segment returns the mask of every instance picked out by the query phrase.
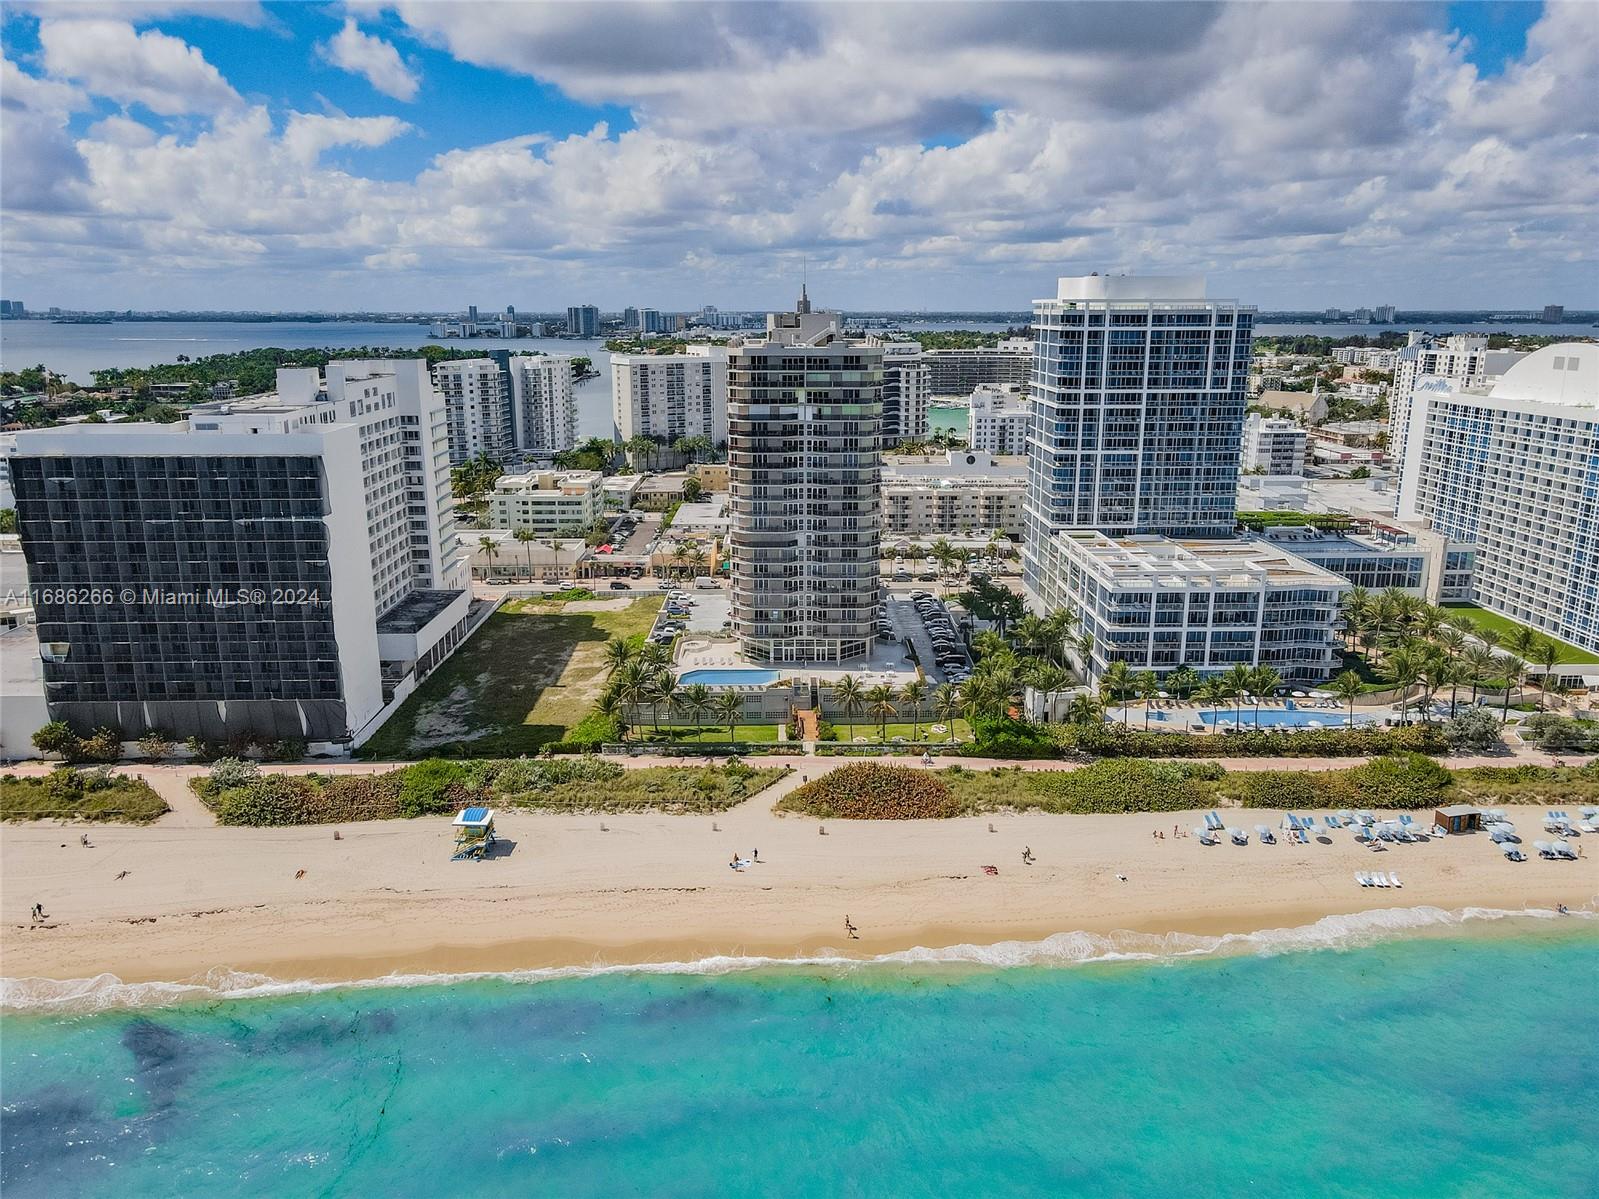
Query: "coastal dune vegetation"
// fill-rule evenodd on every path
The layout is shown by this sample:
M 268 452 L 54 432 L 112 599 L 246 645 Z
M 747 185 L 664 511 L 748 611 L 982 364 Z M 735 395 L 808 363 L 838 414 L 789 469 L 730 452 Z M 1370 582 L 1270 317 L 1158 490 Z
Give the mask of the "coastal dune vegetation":
M 1219 806 L 1282 809 L 1348 808 L 1410 810 L 1454 802 L 1510 804 L 1560 800 L 1572 804 L 1599 797 L 1599 762 L 1579 767 L 1522 766 L 1451 771 L 1425 754 L 1385 755 L 1345 769 L 1314 771 L 1228 771 L 1216 762 L 1153 761 L 1138 759 L 1105 759 L 1072 770 L 1025 770 L 1015 766 L 978 771 L 958 766 L 935 770 L 862 763 L 846 766 L 790 792 L 775 805 L 777 810 L 827 819 L 931 819 L 1015 811 L 1086 814 L 1180 811 Z
M 252 763 L 231 758 L 217 763 L 207 776 L 194 780 L 193 789 L 225 825 L 284 826 L 444 815 L 472 805 L 558 812 L 621 813 L 625 812 L 718 813 L 746 800 L 785 775 L 786 768 L 753 768 L 734 758 L 718 766 L 629 768 L 593 756 L 569 759 L 449 760 L 431 759 L 377 774 L 264 774 Z
M 0 819 L 24 821 L 49 819 L 137 823 L 149 823 L 169 810 L 165 801 L 142 779 L 116 773 L 107 767 L 82 770 L 64 765 L 41 777 L 0 776 Z

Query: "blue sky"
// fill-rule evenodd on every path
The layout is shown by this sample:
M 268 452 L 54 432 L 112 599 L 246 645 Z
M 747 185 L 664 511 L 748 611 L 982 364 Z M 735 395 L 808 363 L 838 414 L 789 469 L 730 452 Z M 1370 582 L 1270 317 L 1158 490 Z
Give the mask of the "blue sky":
M 1270 306 L 1596 306 L 1593 140 L 1599 133 L 1599 5 L 1488 3 L 865 5 L 428 3 L 424 0 L 209 6 L 201 0 L 53 3 L 18 0 L 3 10 L 6 75 L 0 233 L 9 291 L 64 305 L 432 308 L 457 295 L 508 294 L 522 308 L 558 308 L 577 299 L 620 305 L 757 307 L 785 300 L 802 258 L 827 301 L 852 307 L 1024 307 L 1059 274 L 1103 270 L 1209 273 L 1215 291 Z

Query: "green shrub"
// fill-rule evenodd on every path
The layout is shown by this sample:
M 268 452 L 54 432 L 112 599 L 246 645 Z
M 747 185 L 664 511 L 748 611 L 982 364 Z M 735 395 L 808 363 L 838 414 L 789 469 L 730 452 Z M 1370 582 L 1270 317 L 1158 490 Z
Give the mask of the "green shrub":
M 176 747 L 175 741 L 163 732 L 155 729 L 138 738 L 138 744 L 141 755 L 147 760 L 153 762 L 169 757 Z
M 214 808 L 220 824 L 271 827 L 319 823 L 322 807 L 318 802 L 321 789 L 313 776 L 270 775 L 262 777 L 247 785 L 220 791 Z
M 233 757 L 224 757 L 217 760 L 212 766 L 208 774 L 209 781 L 218 789 L 223 789 L 247 785 L 257 780 L 260 776 L 259 767 L 253 762 Z
M 1599 743 L 1599 738 L 1578 722 L 1554 713 L 1543 712 L 1530 715 L 1520 723 L 1521 736 L 1548 753 L 1581 752 Z
M 1047 727 L 1008 717 L 1001 720 L 979 718 L 973 721 L 974 740 L 963 752 L 969 756 L 1019 759 L 1055 757 L 1060 748 Z
M 52 721 L 36 731 L 32 736 L 32 744 L 42 754 L 56 754 L 68 762 L 80 761 L 82 757 L 82 741 L 64 721 Z
M 81 754 L 85 760 L 107 763 L 116 762 L 121 758 L 122 738 L 119 731 L 108 727 L 100 727 L 82 741 Z
M 1411 809 L 1435 805 L 1453 780 L 1450 771 L 1431 758 L 1419 752 L 1384 756 L 1342 772 L 1360 806 L 1396 809 Z
M 1458 751 L 1488 752 L 1501 747 L 1501 725 L 1497 716 L 1483 708 L 1470 708 L 1454 717 L 1443 726 L 1443 734 L 1451 749 Z
M 620 725 L 616 717 L 597 712 L 590 712 L 571 728 L 564 740 L 564 744 L 580 747 L 589 752 L 605 744 L 619 743 L 622 738 Z
M 69 766 L 63 766 L 55 769 L 46 777 L 44 785 L 45 795 L 54 803 L 63 809 L 72 807 L 83 798 L 85 790 L 83 778 L 78 771 Z
M 166 803 L 143 780 L 115 775 L 108 766 L 83 772 L 64 767 L 45 777 L 0 776 L 0 820 L 57 819 L 67 817 L 74 819 L 143 823 L 153 820 L 168 810 Z
M 457 810 L 474 792 L 468 784 L 468 768 L 463 763 L 438 759 L 429 759 L 403 768 L 398 800 L 399 815 L 408 818 Z
M 1082 726 L 1058 724 L 1049 726 L 1049 736 L 1060 749 L 1101 757 L 1178 758 L 1187 757 L 1363 757 L 1405 751 L 1443 753 L 1449 746 L 1439 725 L 1418 724 L 1392 729 L 1373 726 L 1294 731 L 1249 730 L 1225 735 L 1145 732 L 1116 725 Z
M 1225 773 L 1215 764 L 1119 759 L 1097 761 L 1076 770 L 1025 772 L 1020 779 L 1021 786 L 1009 806 L 1073 813 L 1114 813 L 1187 810 L 1211 805 L 1214 782 Z

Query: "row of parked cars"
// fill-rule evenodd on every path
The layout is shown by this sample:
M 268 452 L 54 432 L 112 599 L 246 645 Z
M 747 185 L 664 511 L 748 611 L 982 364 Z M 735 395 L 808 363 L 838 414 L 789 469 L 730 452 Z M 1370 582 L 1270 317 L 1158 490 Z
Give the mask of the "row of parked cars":
M 936 662 L 948 680 L 956 683 L 963 682 L 971 676 L 969 659 L 953 622 L 945 605 L 926 591 L 914 591 L 910 597 L 932 642 Z
M 675 590 L 669 591 L 649 640 L 664 644 L 670 644 L 675 636 L 686 631 L 689 611 L 695 604 L 694 600 L 686 591 Z

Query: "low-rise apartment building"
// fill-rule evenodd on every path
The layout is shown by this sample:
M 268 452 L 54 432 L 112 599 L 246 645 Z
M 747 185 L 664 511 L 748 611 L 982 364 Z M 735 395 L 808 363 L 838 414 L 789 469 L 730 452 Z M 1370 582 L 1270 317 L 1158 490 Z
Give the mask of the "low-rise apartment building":
M 513 531 L 524 529 L 546 533 L 576 529 L 587 530 L 603 513 L 602 473 L 595 471 L 539 471 L 522 474 L 501 476 L 489 498 L 488 515 L 492 526 Z
M 1340 661 L 1340 602 L 1350 583 L 1280 547 L 1256 539 L 1178 540 L 1158 535 L 1111 536 L 1090 529 L 1057 532 L 1035 551 L 1042 555 L 1041 598 L 1047 611 L 1066 606 L 1080 613 L 1084 630 L 1092 636 L 1091 650 L 1075 664 L 1094 680 L 1102 676 L 1111 662 L 1122 661 L 1134 672 L 1149 671 L 1162 676 L 1185 665 L 1204 675 L 1217 675 L 1237 665 L 1271 665 L 1289 682 L 1317 683 L 1334 673 Z
M 953 451 L 941 456 L 889 456 L 884 458 L 882 491 L 885 533 L 894 537 L 925 538 L 995 532 L 1017 540 L 1025 534 L 1027 477 L 1025 455 L 998 457 L 968 451 Z

